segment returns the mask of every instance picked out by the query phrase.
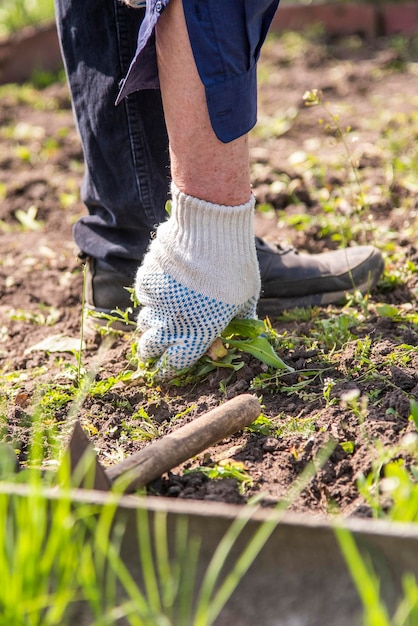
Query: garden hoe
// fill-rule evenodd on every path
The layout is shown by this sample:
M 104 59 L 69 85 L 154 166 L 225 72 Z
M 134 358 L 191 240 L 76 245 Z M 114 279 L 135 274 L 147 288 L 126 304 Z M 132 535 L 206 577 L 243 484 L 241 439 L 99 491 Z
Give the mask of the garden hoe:
M 109 490 L 114 486 L 118 492 L 131 492 L 140 489 L 170 470 L 222 440 L 250 425 L 260 414 L 260 405 L 257 398 L 249 394 L 243 394 L 228 401 L 172 432 L 155 441 L 135 454 L 129 456 L 121 462 L 108 468 L 104 468 L 99 461 L 92 445 L 79 422 L 75 424 L 68 447 L 71 476 L 75 486 L 103 490 Z

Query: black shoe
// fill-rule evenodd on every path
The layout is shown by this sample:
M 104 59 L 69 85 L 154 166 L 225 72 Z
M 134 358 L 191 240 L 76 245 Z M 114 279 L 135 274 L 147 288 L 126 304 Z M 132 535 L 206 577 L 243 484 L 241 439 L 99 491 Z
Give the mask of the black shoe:
M 369 292 L 377 283 L 384 269 L 382 254 L 372 246 L 359 246 L 313 255 L 300 253 L 293 248 L 270 244 L 256 237 L 256 248 L 260 269 L 262 289 L 258 307 L 259 316 L 279 314 L 282 310 L 299 307 L 324 306 L 341 301 L 349 293 L 357 290 L 363 293 Z M 102 261 L 89 258 L 87 262 L 86 308 L 94 313 L 114 316 L 114 309 L 130 310 L 128 315 L 132 323 L 136 320 L 139 309 L 134 307 L 126 287 L 132 288 L 133 279 L 116 271 L 110 266 Z M 127 325 L 122 323 L 122 330 L 135 329 L 135 324 Z M 101 323 L 107 324 L 105 317 Z
M 300 307 L 323 306 L 341 301 L 347 293 L 357 291 L 367 293 L 376 285 L 384 269 L 384 263 L 381 253 L 372 246 L 359 246 L 312 255 L 300 253 L 293 248 L 270 244 L 256 237 L 256 246 L 260 269 L 262 289 L 258 310 L 260 316 L 277 314 L 282 310 Z
M 90 257 L 85 258 L 87 264 L 85 302 L 85 308 L 90 318 L 97 324 L 102 326 L 107 325 L 116 330 L 130 331 L 135 329 L 139 308 L 134 306 L 130 293 L 127 289 L 132 289 L 134 280 L 126 275 L 115 270 L 105 262 Z M 127 320 L 117 313 L 118 309 L 126 313 Z M 83 259 L 82 253 L 79 258 Z

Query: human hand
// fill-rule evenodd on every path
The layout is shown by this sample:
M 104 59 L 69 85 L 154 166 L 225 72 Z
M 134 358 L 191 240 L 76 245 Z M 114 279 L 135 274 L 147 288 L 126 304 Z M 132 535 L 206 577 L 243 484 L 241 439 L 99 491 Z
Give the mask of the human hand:
M 254 199 L 238 207 L 229 207 L 211 204 L 183 194 L 173 187 L 172 213 L 169 219 L 159 227 L 136 277 L 136 295 L 142 307 L 138 319 L 138 326 L 142 334 L 138 343 L 139 354 L 142 360 L 159 359 L 156 365 L 158 379 L 169 379 L 176 375 L 179 371 L 192 365 L 201 357 L 233 318 L 255 318 L 260 288 L 260 280 L 253 233 L 253 215 Z

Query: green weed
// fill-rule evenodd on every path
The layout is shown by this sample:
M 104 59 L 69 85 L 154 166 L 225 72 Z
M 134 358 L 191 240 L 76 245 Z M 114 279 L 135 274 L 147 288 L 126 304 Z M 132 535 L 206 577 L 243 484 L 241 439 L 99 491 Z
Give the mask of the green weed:
M 280 421 L 280 425 L 276 428 L 276 434 L 278 437 L 285 438 L 292 434 L 296 433 L 301 435 L 307 439 L 315 432 L 315 418 L 310 417 L 306 418 L 302 418 L 300 415 L 296 417 L 289 417 L 285 419 Z
M 418 411 L 416 403 L 412 401 L 410 420 L 414 423 L 415 429 L 405 435 L 398 445 L 383 447 L 377 440 L 374 444 L 376 452 L 370 471 L 367 475 L 361 475 L 358 480 L 359 491 L 371 508 L 376 518 L 388 518 L 395 521 L 412 522 L 418 522 L 418 432 L 416 424 Z
M 356 317 L 347 313 L 342 313 L 334 317 L 323 319 L 317 319 L 311 332 L 311 336 L 317 341 L 319 345 L 323 345 L 328 350 L 333 352 L 345 345 L 348 341 L 352 340 L 354 336 L 351 330 L 357 327 L 358 321 Z
M 52 326 L 61 318 L 61 311 L 54 307 L 40 304 L 39 307 L 39 311 L 28 311 L 21 309 L 10 309 L 8 312 L 8 317 L 13 321 L 22 321 L 44 326 Z
M 175 386 L 182 386 L 201 381 L 210 373 L 218 369 L 230 370 L 229 375 L 222 384 L 225 391 L 232 374 L 243 367 L 244 363 L 240 358 L 240 352 L 249 354 L 269 366 L 271 370 L 281 370 L 289 373 L 294 369 L 285 363 L 278 355 L 275 348 L 279 345 L 281 339 L 271 326 L 269 320 L 241 319 L 234 319 L 222 333 L 202 358 L 192 367 L 179 372 L 169 383 Z M 155 368 L 155 360 L 147 363 L 141 363 L 139 373 L 149 385 L 155 385 L 158 381 L 158 368 Z
M 276 429 L 275 421 L 277 421 L 262 414 L 251 424 L 251 425 L 245 428 L 246 431 L 266 436 L 270 435 L 274 433 Z
M 336 398 L 331 398 L 331 393 L 336 383 L 334 379 L 329 377 L 325 377 L 323 383 L 323 395 L 326 405 L 326 406 L 330 406 L 338 401 Z
M 318 369 L 306 369 L 297 372 L 298 376 L 297 382 L 289 383 L 285 373 L 282 374 L 278 373 L 263 373 L 253 378 L 251 382 L 251 390 L 255 390 L 276 389 L 288 395 L 297 394 L 304 399 L 308 400 L 309 389 L 311 388 L 316 380 L 322 376 L 323 371 Z M 317 393 L 315 391 L 315 398 L 317 397 Z
M 197 404 L 193 404 L 191 405 L 182 411 L 174 415 L 175 416 L 171 419 L 175 421 L 184 417 L 197 408 Z
M 38 403 L 44 417 L 49 418 L 54 416 L 58 409 L 60 409 L 65 406 L 73 400 L 75 391 L 74 387 L 67 385 L 68 386 L 60 385 L 52 385 L 50 383 L 44 386 L 44 391 Z
M 347 410 L 353 414 L 357 419 L 359 424 L 362 424 L 366 418 L 368 414 L 368 399 L 367 395 L 361 395 L 359 388 L 353 388 L 343 393 L 340 398 L 340 405 L 343 410 Z
M 418 313 L 416 313 L 413 307 L 408 303 L 404 305 L 397 306 L 386 304 L 376 304 L 375 309 L 378 316 L 384 318 L 388 318 L 395 322 L 404 323 L 408 322 L 415 325 L 418 325 Z
M 80 343 L 78 353 L 76 354 L 77 360 L 77 381 L 80 382 L 82 375 L 82 356 L 84 344 L 85 322 L 86 301 L 87 269 L 87 265 L 88 264 L 84 263 L 82 268 L 83 272 L 83 282 L 82 291 L 81 312 L 80 335 Z
M 102 398 L 117 385 L 122 382 L 123 383 L 127 383 L 132 380 L 132 378 L 134 375 L 134 371 L 130 370 L 125 370 L 114 376 L 108 376 L 104 378 L 93 381 L 90 386 L 89 393 L 90 397 L 95 397 Z
M 328 122 L 324 122 L 321 118 L 320 123 L 325 125 L 326 130 L 335 134 L 338 139 L 342 142 L 351 171 L 353 175 L 357 190 L 357 196 L 354 200 L 358 212 L 362 211 L 365 207 L 365 201 L 358 173 L 358 167 L 352 156 L 351 151 L 346 140 L 346 134 L 351 132 L 351 128 L 347 127 L 343 129 L 341 125 L 339 114 L 331 111 L 330 104 L 324 100 L 323 93 L 316 88 L 305 93 L 303 97 L 306 106 L 319 106 L 324 113 Z
M 125 309 L 121 309 L 117 307 L 110 314 L 93 311 L 87 311 L 87 315 L 92 322 L 97 322 L 97 328 L 100 334 L 105 335 L 109 333 L 122 332 L 129 332 L 131 328 L 136 327 L 136 322 L 131 319 L 133 312 L 133 307 L 128 307 Z
M 253 480 L 245 467 L 243 463 L 230 459 L 226 459 L 214 464 L 210 466 L 201 465 L 195 468 L 188 470 L 189 469 L 184 470 L 183 474 L 200 473 L 212 480 L 229 479 L 235 479 L 239 485 L 239 491 L 241 494 L 245 493 L 246 489 L 253 484 Z
M 151 418 L 142 406 L 138 411 L 134 412 L 131 418 L 129 425 L 124 421 L 122 424 L 122 432 L 126 439 L 134 441 L 137 440 L 152 440 L 160 437 L 162 433 L 159 425 Z M 134 420 L 138 420 L 138 424 L 134 424 Z
M 271 342 L 276 340 L 277 336 L 267 321 L 255 320 L 237 320 L 231 322 L 221 335 L 227 347 L 231 347 L 243 352 L 250 354 L 262 362 L 275 369 L 282 369 L 288 372 L 294 371 L 293 368 L 286 364 L 276 353 Z

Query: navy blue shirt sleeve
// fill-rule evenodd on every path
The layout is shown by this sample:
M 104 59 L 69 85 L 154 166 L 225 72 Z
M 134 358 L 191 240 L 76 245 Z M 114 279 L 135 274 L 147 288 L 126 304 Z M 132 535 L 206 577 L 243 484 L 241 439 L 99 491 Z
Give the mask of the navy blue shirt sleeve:
M 261 49 L 270 25 L 279 4 L 279 0 L 183 0 L 183 4 L 188 32 L 198 72 L 205 88 L 208 110 L 212 126 L 217 137 L 223 142 L 229 142 L 246 133 L 255 125 L 257 117 L 257 87 L 256 68 Z M 137 53 L 121 89 L 117 102 L 130 93 L 138 89 L 158 87 L 158 80 L 155 55 L 154 28 L 160 14 L 169 0 L 147 0 L 147 12 L 139 32 Z

